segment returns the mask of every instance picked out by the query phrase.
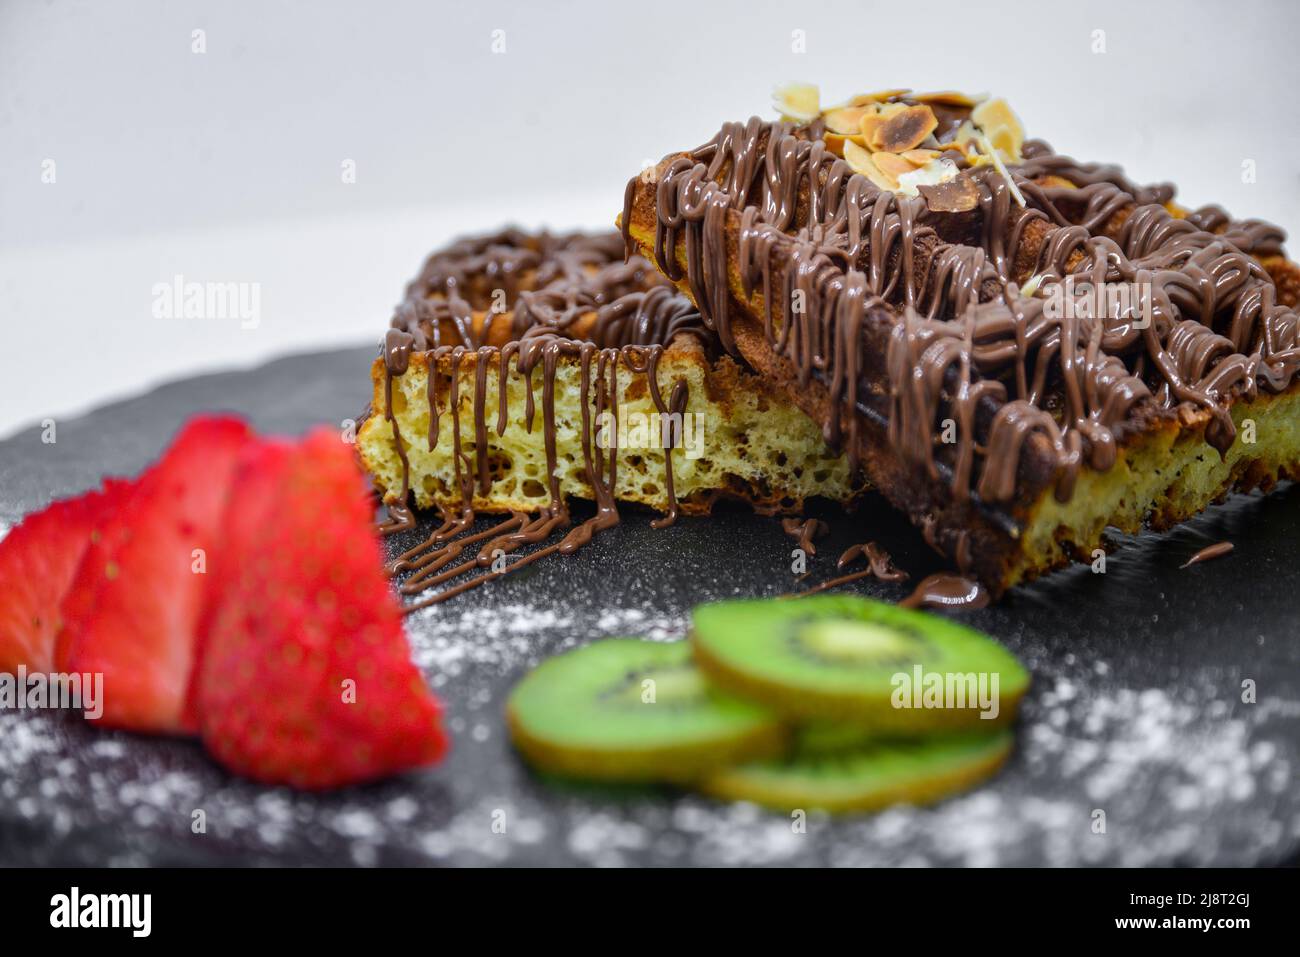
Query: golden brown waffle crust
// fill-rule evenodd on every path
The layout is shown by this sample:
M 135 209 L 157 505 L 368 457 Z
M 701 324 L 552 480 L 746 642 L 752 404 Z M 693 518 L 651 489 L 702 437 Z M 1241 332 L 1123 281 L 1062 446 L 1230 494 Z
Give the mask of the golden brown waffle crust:
M 861 477 L 851 474 L 846 459 L 827 450 L 818 429 L 776 385 L 747 371 L 726 355 L 712 360 L 694 338 L 681 335 L 666 348 L 659 364 L 659 384 L 664 393 L 678 377 L 689 381 L 688 413 L 702 413 L 706 429 L 704 454 L 692 461 L 678 448 L 672 456 L 680 512 L 689 515 L 707 515 L 718 499 L 741 501 L 766 514 L 798 514 L 809 496 L 825 497 L 851 507 L 864 489 Z M 454 477 L 452 453 L 453 419 L 448 407 L 453 359 L 415 351 L 403 376 L 393 378 L 394 403 L 410 468 L 409 491 L 417 507 L 460 507 L 463 500 Z M 499 353 L 489 346 L 488 375 L 484 399 L 490 457 L 522 460 L 530 471 L 521 479 L 496 473 L 486 496 L 475 484 L 471 507 L 480 512 L 535 511 L 547 505 L 543 441 L 541 371 L 535 370 L 535 423 L 530 434 L 523 425 L 525 384 L 511 364 L 508 430 L 502 437 L 496 434 Z M 377 358 L 371 367 L 372 395 L 370 410 L 358 433 L 359 456 L 387 503 L 397 503 L 402 497 L 401 471 L 388 414 L 385 362 Z M 561 424 L 557 451 L 562 494 L 590 499 L 595 495 L 584 474 L 580 440 L 570 426 L 580 415 L 579 358 L 562 355 L 557 364 L 556 415 Z M 616 498 L 666 512 L 670 505 L 663 484 L 663 450 L 620 449 Z M 474 352 L 461 358 L 459 377 L 460 428 L 468 459 L 474 463 Z M 626 412 L 651 409 L 647 376 L 620 369 L 620 405 Z M 439 432 L 435 449 L 428 449 L 427 387 L 430 363 L 437 363 Z M 779 442 L 784 464 L 772 461 Z
M 1133 421 L 1120 437 L 1119 461 L 1107 473 L 1084 468 L 1069 503 L 1055 502 L 1050 475 L 1035 473 L 1033 456 L 1024 459 L 1015 498 L 1010 504 L 995 509 L 982 506 L 974 497 L 955 502 L 945 483 L 923 480 L 899 458 L 880 423 L 864 420 L 858 450 L 869 482 L 922 529 L 931 545 L 955 563 L 966 566 L 995 594 L 1078 560 L 1093 561 L 1106 546 L 1104 535 L 1107 526 L 1134 533 L 1144 526 L 1162 530 L 1193 516 L 1234 491 L 1267 490 L 1282 480 L 1300 478 L 1300 386 L 1294 384 L 1283 393 L 1231 400 L 1231 412 L 1238 425 L 1238 440 L 1223 457 L 1204 440 L 1212 416 L 1202 409 L 1152 410 Z M 738 266 L 739 213 L 727 213 L 725 239 L 732 325 L 738 350 L 752 367 L 783 391 L 817 422 L 831 418 L 829 393 L 817 380 L 801 385 L 790 362 L 771 348 L 763 329 L 764 304 L 760 291 L 745 297 Z M 646 177 L 635 185 L 627 231 L 637 250 L 653 262 L 657 221 L 655 181 Z M 1275 258 L 1264 263 L 1276 280 L 1282 301 L 1300 294 L 1300 265 Z M 683 277 L 674 282 L 684 295 L 695 299 L 684 275 L 687 260 L 685 248 L 679 244 L 676 257 Z M 1256 442 L 1248 445 L 1240 438 L 1245 419 L 1254 420 Z M 838 410 L 846 429 L 851 410 Z M 669 156 L 660 165 L 661 171 L 677 157 Z M 778 288 L 782 270 L 772 270 Z

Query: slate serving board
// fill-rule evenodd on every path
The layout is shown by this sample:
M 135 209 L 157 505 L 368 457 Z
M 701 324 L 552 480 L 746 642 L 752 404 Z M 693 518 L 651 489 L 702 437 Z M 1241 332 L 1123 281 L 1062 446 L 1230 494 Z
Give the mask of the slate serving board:
M 666 791 L 581 789 L 538 780 L 512 755 L 502 721 L 503 696 L 526 668 L 561 649 L 606 634 L 682 637 L 693 604 L 726 597 L 772 595 L 791 590 L 790 542 L 775 521 L 734 509 L 653 532 L 648 515 L 630 509 L 623 524 L 571 559 L 551 559 L 408 619 L 414 654 L 447 706 L 455 751 L 442 767 L 323 797 L 258 787 L 224 774 L 196 743 L 90 730 L 75 716 L 0 712 L 0 864 L 598 864 L 602 865 L 1227 864 L 1294 863 L 1300 856 L 1300 802 L 1294 782 L 1300 761 L 1300 491 L 1290 487 L 1268 496 L 1238 497 L 1169 535 L 1128 539 L 1101 576 L 1081 567 L 1016 592 L 1000 605 L 964 616 L 1022 656 L 1035 680 L 1023 707 L 1016 751 L 1006 770 L 984 787 L 929 809 L 897 808 L 874 816 L 835 820 L 812 816 L 802 832 L 785 816 Z M 55 497 L 78 492 L 108 473 L 134 474 L 157 454 L 187 415 L 212 408 L 241 412 L 263 430 L 290 432 L 356 415 L 368 397 L 370 347 L 286 358 L 254 370 L 192 378 L 57 424 L 57 443 L 44 445 L 35 425 L 0 443 L 0 521 L 9 524 Z M 811 565 L 813 583 L 829 576 L 835 557 L 852 541 L 879 540 L 916 579 L 938 567 L 917 534 L 879 501 L 854 514 L 814 509 L 833 526 Z M 1190 570 L 1177 568 L 1196 549 L 1225 537 L 1237 543 L 1235 554 Z M 867 582 L 848 589 L 896 601 L 906 587 Z M 1255 701 L 1242 701 L 1244 681 L 1255 682 Z M 196 810 L 202 810 L 207 830 L 195 834 Z

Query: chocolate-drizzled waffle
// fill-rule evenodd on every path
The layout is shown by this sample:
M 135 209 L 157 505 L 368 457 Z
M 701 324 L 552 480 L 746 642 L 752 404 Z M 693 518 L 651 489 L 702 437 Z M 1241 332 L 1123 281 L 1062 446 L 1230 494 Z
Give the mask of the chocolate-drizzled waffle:
M 845 458 L 827 448 L 816 425 L 779 390 L 726 355 L 693 306 L 639 256 L 625 261 L 619 234 L 534 235 L 508 230 L 463 240 L 431 256 L 399 305 L 372 370 L 373 399 L 358 439 L 361 455 L 390 509 L 389 531 L 414 523 L 408 507 L 439 508 L 444 521 L 420 556 L 405 556 L 406 565 L 439 549 L 435 580 L 416 575 L 409 592 L 451 582 L 462 549 L 469 566 L 498 547 L 509 552 L 554 537 L 545 550 L 571 551 L 618 518 L 617 502 L 641 503 L 665 513 L 664 525 L 681 513 L 706 514 L 720 497 L 740 499 L 767 513 L 798 512 L 806 498 L 818 495 L 848 504 L 863 487 Z M 510 513 L 499 528 L 468 539 L 475 512 Z M 567 503 L 574 496 L 597 502 L 596 517 L 572 526 Z M 665 419 L 681 428 L 662 430 Z
M 901 91 L 865 95 L 832 110 L 820 110 L 814 90 L 785 90 L 781 120 L 728 123 L 707 144 L 668 157 L 628 183 L 621 223 L 629 249 L 638 249 L 699 306 L 704 325 L 820 422 L 827 442 L 864 467 L 870 481 L 923 530 L 929 543 L 996 593 L 1068 561 L 1092 558 L 1106 528 L 1166 527 L 1195 513 L 1232 490 L 1267 486 L 1300 474 L 1300 323 L 1294 310 L 1300 270 L 1283 256 L 1283 231 L 1265 222 L 1236 222 L 1217 206 L 1189 212 L 1174 205 L 1170 186 L 1138 187 L 1115 167 L 1079 163 L 1025 137 L 1005 102 Z

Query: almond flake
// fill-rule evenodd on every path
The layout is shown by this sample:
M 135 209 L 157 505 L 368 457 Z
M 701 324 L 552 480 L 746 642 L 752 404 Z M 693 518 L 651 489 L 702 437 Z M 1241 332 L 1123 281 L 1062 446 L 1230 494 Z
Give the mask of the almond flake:
M 841 107 L 827 112 L 824 116 L 827 130 L 844 136 L 860 134 L 862 117 L 869 111 L 867 107 Z
M 984 102 L 974 109 L 971 115 L 971 120 L 985 135 L 1006 161 L 1017 163 L 1022 159 L 1021 149 L 1024 141 L 1024 129 L 1004 98 Z
M 917 147 L 937 128 L 938 122 L 933 112 L 928 106 L 918 105 L 903 108 L 887 116 L 884 122 L 876 129 L 868 141 L 873 150 L 900 153 Z
M 913 164 L 897 154 L 886 152 L 874 152 L 871 157 L 877 168 L 883 173 L 896 179 L 901 176 L 912 172 L 915 168 Z
M 1023 208 L 1027 205 L 1023 195 L 1009 173 L 999 153 L 988 140 L 987 136 L 981 134 L 978 139 L 981 149 L 1006 182 L 1016 202 Z
M 843 157 L 846 142 L 852 142 L 861 147 L 866 143 L 860 135 L 846 136 L 830 132 L 826 132 L 823 138 L 827 149 L 836 156 Z
M 811 122 L 821 114 L 819 90 L 817 86 L 808 84 L 791 84 L 777 89 L 773 95 L 773 104 L 784 118 L 804 123 Z
M 896 179 L 883 173 L 875 164 L 870 153 L 852 141 L 846 141 L 844 145 L 844 158 L 853 171 L 866 177 L 879 188 L 891 191 L 897 190 L 898 184 Z
M 916 167 L 923 167 L 940 155 L 940 151 L 933 149 L 916 149 L 906 151 L 900 154 L 903 158 Z
M 884 123 L 885 119 L 884 115 L 878 111 L 871 111 L 864 113 L 861 119 L 859 129 L 862 139 L 862 143 L 864 146 L 869 144 L 877 129 Z

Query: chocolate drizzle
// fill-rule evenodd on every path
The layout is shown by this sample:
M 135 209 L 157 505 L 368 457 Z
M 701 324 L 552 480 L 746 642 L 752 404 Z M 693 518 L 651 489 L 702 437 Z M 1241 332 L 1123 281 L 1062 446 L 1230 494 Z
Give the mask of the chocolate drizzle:
M 823 521 L 816 519 L 782 518 L 781 523 L 783 531 L 797 542 L 797 547 L 810 556 L 816 554 L 815 538 L 826 535 L 829 531 L 829 526 Z
M 665 398 L 659 379 L 659 363 L 667 345 L 677 336 L 692 335 L 708 346 L 714 340 L 692 305 L 638 256 L 625 261 L 618 234 L 535 236 L 508 230 L 490 236 L 463 240 L 429 258 L 396 311 L 383 345 L 386 409 L 403 472 L 402 487 L 381 530 L 390 533 L 413 527 L 406 442 L 393 411 L 393 383 L 408 370 L 412 353 L 423 353 L 428 363 L 429 450 L 440 441 L 441 415 L 439 396 L 445 388 L 451 422 L 452 459 L 460 506 L 442 509 L 442 523 L 423 541 L 400 555 L 387 567 L 390 575 L 408 574 L 399 591 L 413 597 L 435 588 L 443 589 L 407 606 L 407 611 L 440 602 L 552 554 L 571 554 L 620 520 L 613 493 L 618 465 L 617 435 L 603 436 L 609 449 L 600 448 L 596 423 L 606 411 L 617 423 L 620 370 L 646 377 L 651 400 L 659 413 L 684 413 L 690 395 L 685 380 L 675 381 Z M 474 495 L 488 496 L 491 487 L 486 406 L 489 367 L 495 363 L 498 380 L 497 435 L 505 433 L 509 415 L 506 386 L 512 369 L 526 383 L 525 426 L 531 432 L 536 418 L 536 379 L 541 379 L 541 423 L 544 437 L 549 503 L 534 517 L 518 511 L 486 530 L 475 532 Z M 581 445 L 584 473 L 596 501 L 596 515 L 574 526 L 559 487 L 555 387 L 557 365 L 563 357 L 577 358 L 581 381 Z M 670 526 L 677 516 L 670 443 L 664 450 L 668 512 L 654 527 Z M 472 389 L 472 421 L 462 423 L 461 388 Z M 514 553 L 557 536 L 558 540 L 520 557 Z M 473 455 L 466 452 L 466 430 L 472 430 Z
M 990 600 L 990 594 L 978 581 L 949 573 L 938 573 L 929 576 L 921 581 L 911 595 L 898 604 L 903 607 L 913 608 L 934 607 L 953 609 L 978 609 L 987 606 Z
M 1045 459 L 1057 500 L 1069 501 L 1081 468 L 1110 469 L 1126 434 L 1141 422 L 1200 408 L 1210 417 L 1205 438 L 1222 454 L 1236 438 L 1229 401 L 1287 388 L 1300 368 L 1300 318 L 1278 299 L 1278 289 L 1260 259 L 1281 254 L 1284 232 L 1260 221 L 1235 222 L 1219 207 L 1206 207 L 1180 218 L 1167 207 L 1173 188 L 1134 186 L 1116 167 L 1078 163 L 1033 140 L 1009 174 L 1028 205 L 1014 204 L 1011 187 L 995 167 L 958 164 L 979 195 L 970 212 L 932 212 L 924 196 L 910 198 L 878 188 L 826 148 L 819 122 L 801 127 L 757 119 L 727 124 L 706 145 L 665 160 L 657 170 L 654 257 L 664 275 L 684 281 L 722 347 L 735 352 L 728 267 L 728 224 L 737 238 L 730 259 L 745 298 L 761 293 L 763 330 L 774 352 L 790 362 L 801 388 L 816 377 L 832 399 L 823 429 L 831 446 L 844 445 L 856 465 L 863 416 L 882 424 L 903 461 L 931 482 L 943 480 L 953 500 L 1009 504 L 1027 478 L 1020 465 L 1029 444 Z M 1095 310 L 1092 289 L 1120 283 L 1133 285 L 1141 298 L 1126 308 Z M 1021 291 L 1029 277 L 1066 288 L 1064 309 Z M 636 180 L 628 183 L 622 222 L 628 249 Z M 939 439 L 945 420 L 955 424 L 955 442 Z
M 1235 547 L 1231 541 L 1221 541 L 1207 546 L 1199 550 L 1188 559 L 1180 568 L 1184 569 L 1197 564 L 1225 556 L 1233 551 Z
M 798 593 L 795 597 L 801 597 L 814 594 L 869 577 L 873 577 L 883 582 L 898 582 L 906 580 L 909 576 L 894 565 L 889 554 L 874 542 L 852 545 L 842 553 L 837 562 L 836 568 L 839 572 L 859 558 L 865 558 L 868 564 L 866 569 L 832 578 L 814 587 Z
M 837 562 L 837 570 L 841 570 L 859 558 L 865 558 L 868 563 L 870 572 L 879 580 L 887 582 L 900 582 L 909 578 L 908 574 L 895 567 L 889 554 L 874 541 L 863 544 L 856 544 L 851 546 L 842 553 Z

